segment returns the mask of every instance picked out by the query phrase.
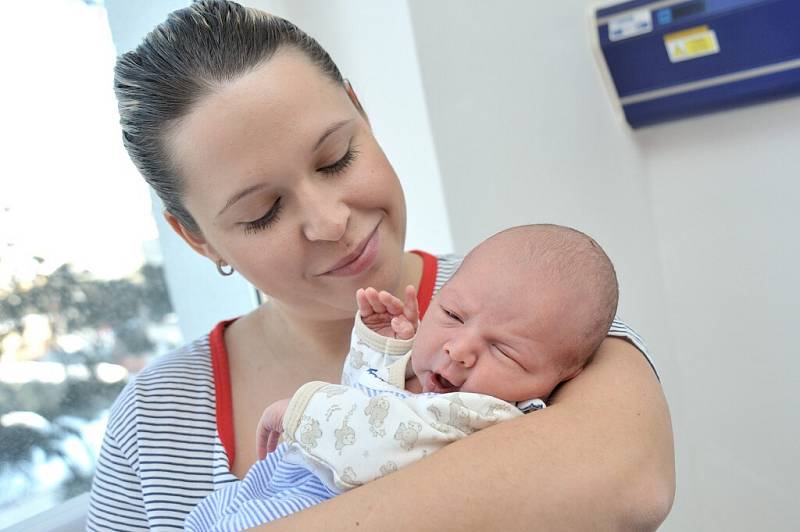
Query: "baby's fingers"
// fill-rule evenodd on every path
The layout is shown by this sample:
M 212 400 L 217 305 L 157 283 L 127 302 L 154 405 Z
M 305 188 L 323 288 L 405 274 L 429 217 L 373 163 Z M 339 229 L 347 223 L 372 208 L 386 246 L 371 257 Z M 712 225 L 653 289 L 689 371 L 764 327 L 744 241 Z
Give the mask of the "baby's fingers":
M 380 300 L 386 308 L 388 312 L 392 315 L 400 315 L 404 313 L 403 305 L 402 301 L 390 293 L 386 291 L 380 291 L 379 296 Z
M 401 315 L 393 318 L 391 322 L 392 329 L 395 334 L 395 338 L 405 340 L 413 338 L 416 332 L 416 328 L 405 316 Z
M 359 313 L 362 318 L 367 317 L 374 313 L 374 312 L 366 296 L 364 288 L 357 289 L 356 296 L 357 304 Z
M 374 287 L 369 287 L 364 290 L 365 296 L 371 308 L 374 313 L 383 314 L 387 312 L 386 306 L 381 302 L 379 293 Z
M 404 307 L 403 314 L 415 328 L 419 320 L 419 311 L 416 290 L 413 285 L 408 285 L 405 290 L 404 295 Z
M 267 453 L 274 452 L 278 445 L 281 436 L 281 432 L 273 431 L 269 434 L 269 438 L 267 444 Z
M 259 424 L 256 437 L 257 442 L 256 443 L 258 459 L 263 460 L 269 452 L 268 449 L 269 437 L 272 432 L 263 425 Z

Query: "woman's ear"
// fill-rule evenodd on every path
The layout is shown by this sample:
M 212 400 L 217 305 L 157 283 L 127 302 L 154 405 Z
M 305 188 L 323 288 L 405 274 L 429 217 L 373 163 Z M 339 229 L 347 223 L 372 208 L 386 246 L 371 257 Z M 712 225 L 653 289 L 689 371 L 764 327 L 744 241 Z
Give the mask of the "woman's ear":
M 171 213 L 165 210 L 164 217 L 173 230 L 195 251 L 199 254 L 209 258 L 212 262 L 217 263 L 220 258 L 213 248 L 206 241 L 203 236 L 196 233 L 188 229 Z
M 359 100 L 357 95 L 351 84 L 348 79 L 344 79 L 343 82 L 347 93 L 350 99 L 354 106 L 369 125 L 369 119 Z

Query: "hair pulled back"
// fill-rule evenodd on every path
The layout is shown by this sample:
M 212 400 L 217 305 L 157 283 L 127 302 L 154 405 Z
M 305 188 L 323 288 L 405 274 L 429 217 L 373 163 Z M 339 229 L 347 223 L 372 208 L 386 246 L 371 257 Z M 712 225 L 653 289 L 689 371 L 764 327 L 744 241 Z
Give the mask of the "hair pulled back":
M 225 84 L 241 77 L 270 59 L 281 47 L 290 46 L 302 52 L 326 75 L 336 82 L 343 82 L 339 70 L 326 51 L 311 37 L 287 20 L 225 0 L 202 0 L 170 14 L 166 20 L 151 31 L 136 49 L 119 57 L 115 69 L 114 88 L 118 102 L 123 141 L 126 150 L 141 174 L 162 200 L 166 210 L 175 216 L 185 228 L 196 234 L 201 234 L 198 225 L 186 208 L 183 200 L 184 184 L 170 158 L 165 140 L 171 126 L 188 114 L 196 103 Z

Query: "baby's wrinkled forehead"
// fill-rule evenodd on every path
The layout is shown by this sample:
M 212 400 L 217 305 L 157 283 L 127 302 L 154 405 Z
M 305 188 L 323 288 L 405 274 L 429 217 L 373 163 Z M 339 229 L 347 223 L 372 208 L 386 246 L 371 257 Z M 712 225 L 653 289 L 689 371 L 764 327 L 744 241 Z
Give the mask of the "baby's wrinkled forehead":
M 526 295 L 547 277 L 553 277 L 551 272 L 546 271 L 542 266 L 541 262 L 531 257 L 529 253 L 520 254 L 512 239 L 503 239 L 495 237 L 473 249 L 465 258 L 459 270 L 454 274 L 453 278 L 461 290 L 474 291 L 488 291 L 510 293 L 518 297 Z M 550 278 L 550 284 L 557 280 Z

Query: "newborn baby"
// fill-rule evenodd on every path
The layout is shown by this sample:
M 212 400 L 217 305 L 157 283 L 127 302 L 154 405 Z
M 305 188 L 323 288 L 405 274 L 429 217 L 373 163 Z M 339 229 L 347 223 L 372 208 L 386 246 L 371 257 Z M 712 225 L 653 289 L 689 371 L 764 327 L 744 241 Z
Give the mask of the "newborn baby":
M 414 287 L 406 287 L 403 301 L 384 291 L 368 288 L 357 291 L 358 312 L 341 384 L 314 382 L 305 384 L 291 398 L 273 403 L 264 411 L 256 434 L 261 459 L 276 450 L 281 434 L 288 444 L 256 465 L 242 482 L 214 493 L 198 506 L 187 521 L 188 529 L 232 530 L 273 520 L 394 471 L 480 429 L 545 407 L 546 401 L 559 384 L 578 375 L 607 334 L 616 311 L 618 292 L 614 268 L 605 253 L 591 238 L 575 230 L 555 225 L 531 225 L 510 228 L 482 242 L 467 255 L 457 273 L 439 290 L 420 324 Z

